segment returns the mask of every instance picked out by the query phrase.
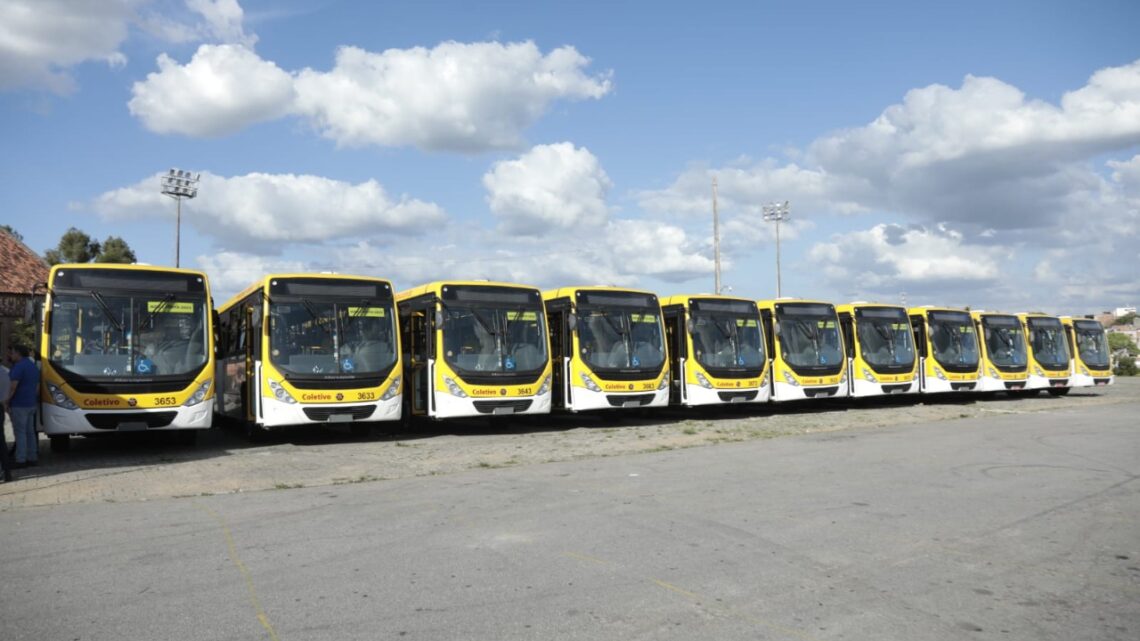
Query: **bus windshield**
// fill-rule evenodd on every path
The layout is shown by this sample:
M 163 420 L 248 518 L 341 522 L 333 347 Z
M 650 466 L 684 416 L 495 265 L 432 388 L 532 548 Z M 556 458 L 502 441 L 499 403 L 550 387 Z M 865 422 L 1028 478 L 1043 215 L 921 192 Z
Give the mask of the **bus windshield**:
M 1110 367 L 1109 353 L 1104 330 L 1100 324 L 1094 321 L 1074 321 L 1075 338 L 1078 355 L 1085 364 L 1094 369 L 1106 369 Z
M 269 304 L 269 360 L 284 374 L 307 375 L 322 375 L 329 374 L 366 376 L 384 372 L 397 361 L 394 305 L 388 300 L 290 296 L 274 295 Z
M 929 327 L 930 341 L 935 360 L 944 366 L 960 366 L 975 369 L 979 362 L 978 342 L 976 332 L 968 314 L 964 312 L 929 312 Z
M 834 369 L 842 363 L 842 352 L 837 318 L 833 307 L 825 304 L 777 304 L 776 309 L 776 317 L 778 321 L 778 331 L 783 357 L 791 366 L 809 369 Z
M 884 307 L 882 308 L 856 308 L 855 313 L 858 340 L 862 358 L 873 367 L 903 365 L 910 367 L 915 361 L 915 354 L 912 331 L 904 309 Z
M 1068 369 L 1070 362 L 1070 358 L 1066 342 L 1064 330 L 1060 321 L 1055 318 L 1037 318 L 1031 317 L 1027 319 L 1034 358 L 1040 366 L 1050 370 Z
M 690 314 L 692 322 L 691 335 L 696 359 L 704 367 L 710 369 L 761 369 L 766 359 L 765 348 L 760 330 L 759 315 L 754 305 L 732 301 L 697 301 L 691 304 Z
M 1024 368 L 1027 364 L 1026 345 L 1022 328 L 1017 318 L 1012 316 L 986 316 L 981 319 L 985 334 L 986 347 L 989 359 L 998 367 Z
M 579 350 L 584 361 L 592 368 L 601 370 L 612 369 L 629 369 L 658 370 L 664 361 L 662 320 L 655 309 L 642 311 L 630 309 L 591 307 L 580 306 L 578 310 L 579 318 L 578 330 Z
M 471 286 L 451 286 L 444 288 L 441 304 L 443 315 L 443 349 L 446 362 L 459 372 L 475 372 L 495 374 L 508 374 L 537 371 L 543 368 L 548 361 L 545 317 L 542 310 L 541 296 L 538 292 L 498 286 L 475 287 Z
M 93 289 L 86 291 L 55 291 L 52 296 L 48 359 L 57 369 L 87 378 L 113 377 L 118 378 L 193 375 L 204 366 L 208 358 L 206 332 L 210 311 L 204 293 L 120 292 L 108 289 Z

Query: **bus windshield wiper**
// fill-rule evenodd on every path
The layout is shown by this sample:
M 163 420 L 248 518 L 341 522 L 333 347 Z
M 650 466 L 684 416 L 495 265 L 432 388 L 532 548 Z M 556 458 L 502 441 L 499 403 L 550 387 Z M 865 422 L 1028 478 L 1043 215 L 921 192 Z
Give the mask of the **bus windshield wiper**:
M 150 326 L 150 324 L 158 313 L 166 311 L 175 297 L 175 294 L 171 293 L 167 293 L 164 297 L 149 314 L 143 323 L 141 327 L 145 328 Z
M 355 312 L 349 312 L 347 316 L 347 320 L 345 324 L 345 328 L 351 326 L 356 319 L 366 316 L 368 312 L 370 304 L 374 302 L 372 299 L 361 299 L 358 303 L 359 307 L 357 307 Z
M 94 300 L 98 303 L 106 318 L 120 333 L 124 332 L 124 328 L 118 319 L 114 315 L 112 311 L 101 294 L 95 290 L 91 290 L 90 294 Z
M 300 302 L 320 328 L 332 337 L 333 333 L 326 325 L 326 321 L 320 317 L 310 301 L 306 298 L 299 298 Z

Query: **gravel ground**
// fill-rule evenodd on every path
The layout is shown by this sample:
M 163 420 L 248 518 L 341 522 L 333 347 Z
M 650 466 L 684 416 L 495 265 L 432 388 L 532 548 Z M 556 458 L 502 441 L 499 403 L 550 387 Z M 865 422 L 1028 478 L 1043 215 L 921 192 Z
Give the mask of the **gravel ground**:
M 22 507 L 91 502 L 118 502 L 356 483 L 453 473 L 459 471 L 623 455 L 804 434 L 956 420 L 989 413 L 1032 414 L 1040 412 L 1075 411 L 1092 405 L 1135 402 L 1140 398 L 1140 378 L 1118 378 L 1114 387 L 1076 389 L 1066 397 L 1039 396 L 1027 398 L 938 398 L 922 402 L 912 397 L 876 400 L 808 402 L 788 405 L 696 410 L 671 410 L 632 415 L 617 412 L 587 416 L 554 416 L 496 422 L 474 421 L 417 424 L 410 428 L 377 427 L 368 439 L 353 439 L 346 433 L 320 428 L 304 428 L 271 434 L 256 444 L 234 432 L 218 428 L 202 434 L 196 447 L 178 446 L 165 434 L 111 435 L 102 438 L 74 439 L 69 453 L 52 453 L 42 438 L 40 466 L 16 471 L 15 482 L 0 484 L 0 512 Z

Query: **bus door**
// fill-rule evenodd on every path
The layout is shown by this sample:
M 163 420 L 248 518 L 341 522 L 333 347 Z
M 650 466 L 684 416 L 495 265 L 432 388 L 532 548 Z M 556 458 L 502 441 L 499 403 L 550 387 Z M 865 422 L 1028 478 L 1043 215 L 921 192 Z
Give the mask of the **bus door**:
M 551 353 L 552 372 L 551 403 L 552 408 L 567 409 L 572 408 L 572 400 L 568 384 L 571 379 L 569 371 L 570 365 L 570 359 L 573 355 L 573 345 L 571 331 L 576 321 L 576 316 L 570 308 L 556 308 L 548 305 L 547 312 L 548 328 Z
M 855 339 L 853 313 L 849 312 L 840 312 L 838 316 L 840 324 L 840 330 L 843 336 L 845 351 L 845 356 L 847 363 L 847 370 L 849 374 L 847 385 L 849 394 L 853 394 L 855 377 L 853 374 L 856 370 L 855 365 Z
M 760 308 L 761 319 L 763 326 L 763 333 L 766 344 L 770 375 L 769 380 L 771 398 L 775 401 L 776 367 L 776 336 L 775 325 L 773 317 L 774 311 L 770 309 Z
M 685 384 L 684 360 L 687 354 L 686 331 L 684 323 L 685 313 L 684 308 L 680 306 L 671 306 L 663 310 L 666 333 L 666 341 L 668 346 L 670 387 L 669 404 L 682 404 L 687 400 Z
M 258 383 L 260 379 L 259 372 L 255 364 L 253 346 L 255 342 L 260 343 L 254 338 L 258 333 L 254 326 L 254 318 L 260 316 L 254 314 L 251 305 L 242 305 L 240 330 L 242 355 L 244 362 L 244 375 L 242 395 L 244 400 L 243 405 L 245 420 L 251 424 L 256 423 L 258 402 L 260 391 Z
M 926 378 L 927 342 L 924 316 L 918 315 L 911 315 L 910 317 L 918 361 L 918 369 L 919 391 L 926 391 Z
M 409 342 L 407 349 L 410 357 L 407 366 L 409 373 L 411 402 L 410 407 L 411 415 L 425 415 L 429 413 L 429 399 L 432 395 L 430 372 L 432 361 L 431 338 L 434 332 L 432 315 L 429 315 L 426 309 L 412 310 L 408 318 L 408 336 Z

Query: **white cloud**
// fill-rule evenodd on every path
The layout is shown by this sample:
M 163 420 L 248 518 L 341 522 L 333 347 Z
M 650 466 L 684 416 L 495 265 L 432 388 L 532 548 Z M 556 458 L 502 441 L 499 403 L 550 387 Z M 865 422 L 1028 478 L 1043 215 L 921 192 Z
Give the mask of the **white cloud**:
M 972 288 L 984 287 L 998 279 L 1002 272 L 1002 267 L 1010 257 L 1004 249 L 964 243 L 962 234 L 945 226 L 929 228 L 881 224 L 870 229 L 833 236 L 830 242 L 817 243 L 808 251 L 808 257 L 838 291 L 847 293 L 853 289 L 872 294 L 894 294 L 903 289 L 919 286 L 938 289 L 967 287 Z
M 483 183 L 488 192 L 487 199 L 492 212 L 498 217 L 503 231 L 515 234 L 538 235 L 549 233 L 563 233 L 569 230 L 588 233 L 604 226 L 608 218 L 606 196 L 612 184 L 596 157 L 585 148 L 576 148 L 571 142 L 536 146 L 517 159 L 497 162 L 483 177 Z
M 713 273 L 715 261 L 706 255 L 700 243 L 690 238 L 681 227 L 644 220 L 613 220 L 605 231 L 605 243 L 608 244 L 614 266 L 620 273 L 651 276 L 672 282 L 681 282 Z
M 71 93 L 78 87 L 70 72 L 73 67 L 86 62 L 103 62 L 115 68 L 124 65 L 127 59 L 121 48 L 128 39 L 133 26 L 163 41 L 176 43 L 195 42 L 234 43 L 251 48 L 258 38 L 243 31 L 244 13 L 237 0 L 185 0 L 185 8 L 154 0 L 0 0 L 0 77 L 0 90 L 24 88 L 43 89 L 58 94 Z
M 245 33 L 243 25 L 244 11 L 236 0 L 186 0 L 187 7 L 205 19 L 205 24 L 202 30 L 204 38 L 219 42 L 240 44 L 252 48 L 257 40 L 256 35 Z
M 127 59 L 119 49 L 127 37 L 129 22 L 138 6 L 147 0 L 108 0 L 101 2 L 72 2 L 65 0 L 0 0 L 0 85 L 0 91 L 28 87 L 64 94 L 75 91 L 75 82 L 68 71 L 72 66 L 89 61 L 97 61 L 120 67 Z
M 559 47 L 544 56 L 533 42 L 503 44 L 496 42 L 471 43 L 445 42 L 433 48 L 390 49 L 378 54 L 353 47 L 339 48 L 334 69 L 328 73 L 305 68 L 297 77 L 297 112 L 306 116 L 319 132 L 343 146 L 414 146 L 434 150 L 478 151 L 491 148 L 510 148 L 521 144 L 521 131 L 535 122 L 556 99 L 600 98 L 610 90 L 609 74 L 591 77 L 582 72 L 590 61 L 571 47 Z
M 204 173 L 201 178 L 199 195 L 184 206 L 184 219 L 224 248 L 277 248 L 286 243 L 317 243 L 330 240 L 370 237 L 386 234 L 414 235 L 446 222 L 446 214 L 438 205 L 404 196 L 394 199 L 374 180 L 353 184 L 312 175 L 277 175 L 256 173 L 228 178 Z M 104 193 L 93 201 L 92 207 L 107 220 L 136 220 L 171 215 L 173 208 L 169 199 L 159 193 L 160 174 L 131 186 Z
M 292 273 L 314 271 L 305 260 L 292 260 L 254 255 L 231 251 L 223 251 L 212 254 L 199 255 L 196 260 L 198 268 L 206 272 L 209 277 L 212 295 L 219 306 L 235 294 L 268 274 L 275 273 Z
M 497 42 L 471 43 L 445 42 L 433 48 L 391 49 L 378 54 L 350 46 L 338 49 L 335 68 L 327 72 L 305 69 L 295 73 L 286 72 L 242 45 L 202 45 L 189 63 L 182 66 L 164 54 L 158 58 L 159 70 L 134 86 L 130 111 L 153 131 L 207 137 L 228 134 L 255 123 L 293 114 L 306 119 L 313 128 L 342 146 L 414 146 L 429 150 L 476 151 L 519 146 L 523 131 L 539 119 L 556 100 L 600 98 L 611 90 L 608 72 L 590 77 L 582 71 L 590 62 L 572 47 L 561 47 L 544 55 L 533 42 L 502 44 Z
M 280 117 L 288 112 L 294 99 L 293 78 L 274 64 L 263 60 L 246 47 L 238 45 L 201 45 L 189 64 L 181 66 L 165 54 L 160 55 L 157 62 L 160 71 L 148 75 L 146 80 L 134 84 L 129 107 L 132 114 L 141 119 L 154 132 L 213 137 L 229 134 L 255 123 Z

